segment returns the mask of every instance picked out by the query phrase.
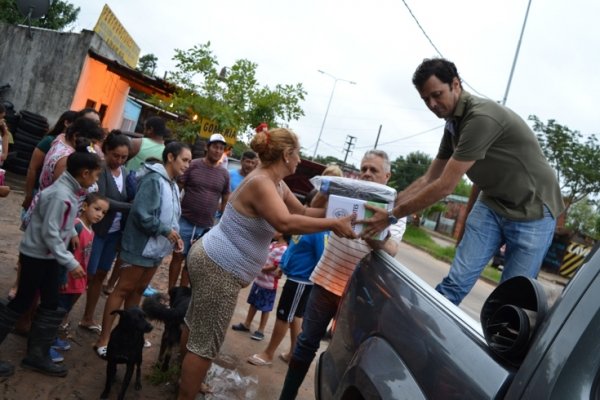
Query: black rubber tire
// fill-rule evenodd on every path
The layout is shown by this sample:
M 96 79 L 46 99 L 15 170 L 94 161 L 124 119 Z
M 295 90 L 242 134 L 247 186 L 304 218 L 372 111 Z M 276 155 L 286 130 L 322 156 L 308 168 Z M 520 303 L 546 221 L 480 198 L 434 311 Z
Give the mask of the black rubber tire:
M 7 162 L 5 165 L 6 169 L 11 172 L 24 176 L 27 175 L 28 167 L 23 167 L 9 163 Z
M 29 164 L 32 154 L 31 152 L 21 151 L 17 151 L 17 158 L 21 159 L 22 160 L 26 160 L 28 164 Z
M 20 157 L 21 155 L 20 153 L 18 156 L 10 159 L 10 165 L 12 166 L 16 166 L 21 167 L 28 168 L 29 164 L 29 160 L 26 160 Z
M 30 154 L 35 150 L 36 146 L 29 143 L 20 141 L 15 139 L 15 142 L 11 150 L 20 152 L 24 153 L 28 153 Z
M 10 131 L 13 132 L 17 129 L 20 118 L 18 115 L 8 116 L 8 114 L 5 118 L 7 124 Z
M 18 125 L 18 129 L 40 138 L 45 135 L 48 131 L 48 126 L 42 126 L 36 122 L 32 121 L 22 118 Z
M 33 121 L 40 125 L 44 125 L 48 126 L 49 124 L 47 118 L 39 114 L 34 113 L 26 110 L 22 110 L 19 112 L 22 117 L 30 121 Z
M 22 143 L 25 143 L 37 146 L 41 138 L 34 135 L 32 135 L 27 132 L 17 129 L 15 133 L 14 138 L 15 142 L 18 141 Z

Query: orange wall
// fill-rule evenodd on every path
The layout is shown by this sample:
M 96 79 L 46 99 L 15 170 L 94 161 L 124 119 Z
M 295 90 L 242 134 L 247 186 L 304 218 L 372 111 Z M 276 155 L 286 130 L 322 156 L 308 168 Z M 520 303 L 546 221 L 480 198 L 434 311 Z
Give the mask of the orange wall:
M 108 71 L 106 65 L 87 56 L 81 72 L 71 107 L 74 111 L 84 108 L 88 99 L 96 102 L 95 110 L 100 110 L 100 106 L 105 103 L 108 107 L 102 123 L 103 127 L 109 129 L 117 129 L 121 127 L 125 104 L 129 90 L 129 85 L 116 74 Z

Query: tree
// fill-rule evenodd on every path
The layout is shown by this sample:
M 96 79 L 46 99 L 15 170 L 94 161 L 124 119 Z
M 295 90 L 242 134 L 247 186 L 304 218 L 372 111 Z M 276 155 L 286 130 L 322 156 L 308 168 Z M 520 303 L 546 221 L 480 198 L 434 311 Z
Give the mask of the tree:
M 333 156 L 324 156 L 318 155 L 315 157 L 307 156 L 303 156 L 303 158 L 307 158 L 315 162 L 325 165 L 333 164 L 337 164 L 338 166 L 342 167 L 344 164 L 343 160 L 340 159 Z
M 453 192 L 453 194 L 460 195 L 460 196 L 469 197 L 472 189 L 472 184 L 469 183 L 465 178 L 461 178 L 461 179 L 455 188 Z
M 67 30 L 76 21 L 81 8 L 75 6 L 68 1 L 58 0 L 52 1 L 47 14 L 41 18 L 31 20 L 31 25 L 38 27 L 62 31 Z M 23 24 L 26 18 L 17 10 L 16 0 L 0 0 L 0 20 L 12 24 Z
M 199 117 L 207 118 L 217 121 L 220 127 L 234 129 L 238 132 L 246 133 L 246 138 L 250 137 L 255 126 L 262 122 L 266 122 L 272 127 L 302 117 L 304 113 L 300 105 L 306 94 L 302 84 L 276 85 L 273 89 L 259 84 L 256 78 L 257 64 L 245 59 L 236 60 L 230 67 L 218 68 L 218 61 L 208 42 L 186 50 L 176 49 L 173 59 L 177 62 L 175 71 L 169 73 L 169 79 L 180 88 L 172 99 L 173 111 L 190 116 L 190 120 L 178 129 L 183 140 L 192 140 L 200 129 Z
M 572 205 L 566 219 L 566 227 L 596 239 L 600 239 L 600 215 L 598 207 L 594 202 L 586 198 Z
M 157 66 L 158 58 L 154 54 L 150 53 L 142 56 L 139 58 L 138 63 L 137 70 L 145 74 L 153 77 Z
M 567 209 L 572 205 L 581 200 L 600 191 L 600 144 L 595 135 L 590 135 L 585 142 L 581 142 L 582 136 L 580 132 L 571 130 L 567 127 L 559 124 L 552 120 L 548 120 L 547 124 L 542 123 L 535 115 L 528 118 L 533 122 L 533 130 L 537 133 L 537 137 L 544 154 L 552 166 L 556 170 Z
M 389 183 L 389 185 L 395 188 L 399 191 L 403 190 L 426 172 L 432 162 L 432 158 L 428 155 L 420 151 L 419 151 L 409 153 L 406 157 L 400 156 L 392 163 L 391 177 Z

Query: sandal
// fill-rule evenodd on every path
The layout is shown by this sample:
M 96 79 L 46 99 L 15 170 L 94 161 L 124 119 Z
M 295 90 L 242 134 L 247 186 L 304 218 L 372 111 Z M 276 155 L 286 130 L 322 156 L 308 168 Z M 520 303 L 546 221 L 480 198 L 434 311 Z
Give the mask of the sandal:
M 250 329 L 246 327 L 243 323 L 239 323 L 235 325 L 232 325 L 232 329 L 235 331 L 239 331 L 248 332 L 250 331 Z
M 103 285 L 102 287 L 102 291 L 105 295 L 109 296 L 113 291 L 114 289 L 115 288 L 108 285 Z
M 98 324 L 86 325 L 80 322 L 79 321 L 78 326 L 79 328 L 95 333 L 99 335 L 102 333 L 102 328 L 100 324 Z
M 287 353 L 280 353 L 279 356 L 280 359 L 287 364 L 289 363 L 290 359 L 290 355 Z
M 107 346 L 98 346 L 94 345 L 93 348 L 94 351 L 98 357 L 104 360 L 107 360 Z
M 254 354 L 247 359 L 247 362 L 253 365 L 258 366 L 265 366 L 270 365 L 273 363 L 270 361 L 265 360 L 261 358 L 260 358 L 258 354 Z

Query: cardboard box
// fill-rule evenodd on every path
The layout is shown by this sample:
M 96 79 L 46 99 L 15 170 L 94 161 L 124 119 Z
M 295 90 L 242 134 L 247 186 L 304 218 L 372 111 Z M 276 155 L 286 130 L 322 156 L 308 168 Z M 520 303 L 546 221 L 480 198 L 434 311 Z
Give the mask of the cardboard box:
M 331 218 L 337 218 L 344 217 L 351 214 L 355 215 L 355 220 L 360 220 L 370 218 L 373 214 L 370 210 L 365 209 L 364 205 L 368 204 L 386 209 L 387 211 L 387 205 L 383 203 L 369 201 L 334 195 L 330 195 L 326 212 L 326 217 Z M 372 239 L 383 240 L 388 234 L 388 227 L 377 235 Z M 363 228 L 363 224 L 354 224 L 353 229 L 356 234 L 360 235 Z

